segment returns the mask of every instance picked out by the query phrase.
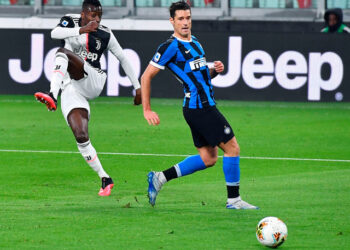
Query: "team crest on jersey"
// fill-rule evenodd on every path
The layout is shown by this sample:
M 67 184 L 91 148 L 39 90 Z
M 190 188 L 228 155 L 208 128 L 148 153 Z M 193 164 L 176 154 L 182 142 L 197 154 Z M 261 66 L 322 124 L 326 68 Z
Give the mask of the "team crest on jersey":
M 68 21 L 67 20 L 63 20 L 61 24 L 62 24 L 62 26 L 66 27 L 68 25 Z
M 154 61 L 157 62 L 160 60 L 161 55 L 158 51 L 154 57 Z
M 96 50 L 100 50 L 101 46 L 101 41 L 98 39 L 96 39 Z
M 228 127 L 224 126 L 224 133 L 228 135 L 228 133 L 229 135 L 231 131 L 230 127 Z

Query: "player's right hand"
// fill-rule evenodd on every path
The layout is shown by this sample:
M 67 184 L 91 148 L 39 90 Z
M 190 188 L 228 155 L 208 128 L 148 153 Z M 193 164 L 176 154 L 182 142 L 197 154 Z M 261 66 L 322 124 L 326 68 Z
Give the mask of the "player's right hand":
M 90 21 L 89 23 L 84 26 L 80 28 L 80 34 L 84 33 L 88 33 L 97 31 L 97 29 L 99 26 L 98 22 L 94 21 Z
M 144 116 L 147 121 L 149 124 L 150 125 L 159 125 L 160 121 L 159 117 L 157 113 L 150 110 L 146 110 L 148 111 L 144 111 Z

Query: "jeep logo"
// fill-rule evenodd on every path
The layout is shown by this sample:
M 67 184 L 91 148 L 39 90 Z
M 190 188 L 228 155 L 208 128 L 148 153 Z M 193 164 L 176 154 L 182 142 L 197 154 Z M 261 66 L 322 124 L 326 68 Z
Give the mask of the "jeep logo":
M 311 101 L 317 101 L 321 100 L 321 90 L 328 91 L 332 91 L 338 88 L 341 84 L 343 79 L 344 67 L 343 62 L 339 55 L 333 52 L 327 52 L 323 53 L 317 52 L 311 52 L 308 56 L 308 61 L 299 51 L 286 51 L 279 55 L 275 62 L 268 52 L 261 50 L 255 50 L 251 51 L 242 59 L 242 37 L 229 36 L 227 72 L 225 75 L 219 75 L 211 81 L 215 87 L 230 87 L 237 83 L 241 75 L 245 84 L 254 89 L 262 89 L 268 87 L 276 79 L 277 83 L 283 88 L 289 90 L 295 90 L 300 88 L 307 83 L 308 87 L 307 99 Z M 328 79 L 322 79 L 321 74 L 321 69 L 324 64 L 330 65 L 330 75 Z M 259 73 L 259 78 L 254 74 Z M 292 75 L 293 78 L 287 77 Z
M 87 52 L 87 51 L 82 48 L 84 47 L 80 47 L 79 50 L 74 50 L 74 53 L 80 56 L 85 60 L 91 60 L 92 62 L 96 60 L 97 60 L 98 56 L 98 54 L 97 53 Z

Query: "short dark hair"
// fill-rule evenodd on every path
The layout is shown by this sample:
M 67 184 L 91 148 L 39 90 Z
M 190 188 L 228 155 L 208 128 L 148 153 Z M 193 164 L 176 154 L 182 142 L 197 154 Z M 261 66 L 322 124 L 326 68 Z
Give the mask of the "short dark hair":
M 171 18 L 174 18 L 175 16 L 176 9 L 177 10 L 191 10 L 190 5 L 186 3 L 188 2 L 183 1 L 179 1 L 177 2 L 173 2 L 169 8 L 169 10 Z
M 82 6 L 83 11 L 85 9 L 89 6 L 100 7 L 102 11 L 102 7 L 101 4 L 99 0 L 84 0 Z

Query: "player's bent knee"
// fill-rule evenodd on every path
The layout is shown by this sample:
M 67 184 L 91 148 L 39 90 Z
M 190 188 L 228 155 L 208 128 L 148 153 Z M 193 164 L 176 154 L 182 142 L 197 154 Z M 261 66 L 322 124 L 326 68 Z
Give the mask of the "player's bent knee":
M 67 49 L 63 48 L 59 48 L 56 52 L 56 54 L 60 53 L 67 54 Z
M 59 49 L 55 52 L 58 53 L 63 53 L 67 55 L 70 54 L 73 54 L 71 53 L 75 54 L 70 50 L 62 47 L 58 48 Z
M 211 157 L 207 157 L 203 159 L 203 161 L 206 167 L 211 167 L 215 165 L 217 161 L 218 157 L 217 156 L 213 156 Z
M 74 134 L 75 138 L 78 143 L 83 143 L 88 141 L 89 139 L 88 133 L 87 133 L 83 131 L 78 131 L 80 132 L 74 132 Z
M 230 141 L 224 144 L 221 148 L 223 149 L 224 153 L 225 156 L 232 157 L 239 156 L 240 152 L 240 148 L 238 144 L 235 140 L 230 140 Z
M 64 58 L 68 61 L 69 61 L 69 57 L 70 59 L 71 57 L 76 55 L 74 54 L 73 53 L 73 52 L 67 49 L 63 48 L 59 48 L 56 52 L 56 57 L 60 57 L 59 56 Z

